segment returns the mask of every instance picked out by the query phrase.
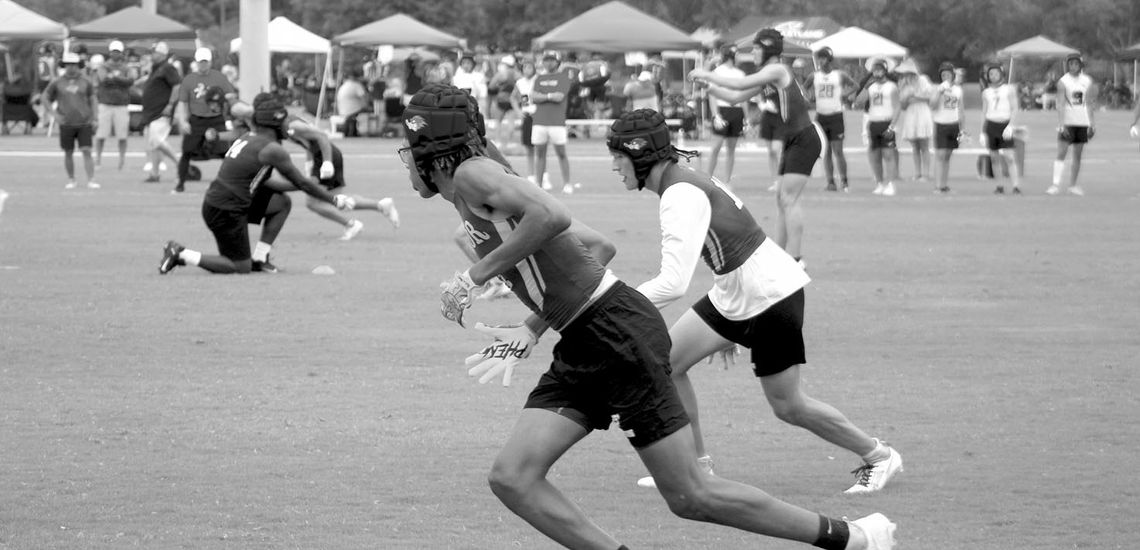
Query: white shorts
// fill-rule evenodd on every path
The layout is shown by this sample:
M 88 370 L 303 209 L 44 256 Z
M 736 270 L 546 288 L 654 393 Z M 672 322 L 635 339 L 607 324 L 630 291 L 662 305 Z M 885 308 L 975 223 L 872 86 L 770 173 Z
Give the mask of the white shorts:
M 98 104 L 98 125 L 95 138 L 106 138 L 112 135 L 120 139 L 127 139 L 129 134 L 129 113 L 128 106 L 124 105 L 112 105 Z
M 531 143 L 536 146 L 550 143 L 556 145 L 566 145 L 568 141 L 568 132 L 566 126 L 552 126 L 534 125 L 532 130 Z
M 155 149 L 161 144 L 165 143 L 170 134 L 172 129 L 170 119 L 164 116 L 160 117 L 149 123 L 146 129 L 147 143 L 149 149 Z

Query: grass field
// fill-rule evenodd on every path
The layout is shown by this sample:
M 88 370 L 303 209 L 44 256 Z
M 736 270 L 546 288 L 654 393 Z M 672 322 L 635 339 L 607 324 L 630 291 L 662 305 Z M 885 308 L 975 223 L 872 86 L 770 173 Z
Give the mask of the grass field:
M 0 548 L 532 549 L 555 546 L 509 512 L 487 489 L 486 473 L 530 388 L 546 367 L 555 335 L 548 335 L 508 388 L 479 385 L 465 375 L 461 360 L 486 342 L 440 317 L 437 284 L 465 263 L 449 239 L 458 218 L 443 200 L 421 201 L 411 190 L 389 140 L 344 140 L 350 188 L 363 195 L 395 197 L 404 223 L 396 232 L 379 215 L 364 211 L 365 231 L 351 243 L 336 242 L 341 229 L 303 209 L 301 196 L 274 252 L 281 275 L 216 276 L 188 267 L 160 277 L 155 270 L 167 238 L 213 253 L 213 240 L 199 218 L 203 182 L 176 196 L 164 185 L 142 184 L 142 156 L 132 155 L 126 171 L 102 170 L 102 191 L 67 191 L 54 138 L 0 137 L 0 188 L 12 194 L 0 215 Z M 1135 549 L 1134 518 L 1140 495 L 1135 469 L 1140 445 L 1140 211 L 1140 153 L 1126 135 L 1125 113 L 1104 113 L 1082 177 L 1088 197 L 1045 196 L 1053 150 L 1053 115 L 1035 113 L 1025 197 L 993 197 L 990 184 L 975 180 L 973 157 L 956 159 L 952 195 L 936 197 L 924 186 L 904 183 L 897 198 L 872 197 L 863 154 L 850 154 L 853 193 L 825 194 L 818 175 L 805 195 L 808 223 L 804 250 L 813 280 L 807 293 L 808 389 L 901 450 L 907 469 L 883 492 L 863 499 L 843 496 L 857 459 L 773 418 L 747 365 L 694 368 L 706 436 L 720 475 L 754 484 L 784 499 L 833 516 L 884 512 L 900 524 L 901 549 Z M 634 486 L 644 469 L 618 430 L 593 434 L 553 469 L 552 480 L 630 548 L 781 549 L 800 546 L 674 518 L 657 495 Z M 584 184 L 580 193 L 564 199 L 576 216 L 611 237 L 620 251 L 611 267 L 626 281 L 639 284 L 657 271 L 658 237 L 655 196 L 622 192 L 600 139 L 572 143 L 574 179 Z M 738 160 L 737 188 L 767 230 L 774 216 L 765 155 L 746 151 Z M 478 303 L 467 318 L 499 323 L 519 320 L 525 311 L 515 300 Z M 707 289 L 709 273 L 701 266 L 685 306 Z M 310 275 L 316 265 L 332 265 L 334 276 Z M 670 322 L 681 314 L 680 303 L 664 312 Z

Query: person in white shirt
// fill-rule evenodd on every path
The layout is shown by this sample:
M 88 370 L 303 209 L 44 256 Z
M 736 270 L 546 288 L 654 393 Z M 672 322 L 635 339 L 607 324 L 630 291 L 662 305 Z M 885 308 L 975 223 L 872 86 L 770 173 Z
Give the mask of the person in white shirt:
M 898 179 L 898 153 L 896 143 L 895 125 L 901 113 L 898 86 L 888 78 L 888 74 L 893 67 L 893 62 L 884 58 L 873 58 L 867 61 L 867 67 L 871 74 L 870 80 L 865 89 L 860 92 L 856 101 L 867 106 L 868 123 L 867 128 L 868 156 L 876 184 L 873 194 L 887 196 L 894 196 L 896 192 L 894 181 Z
M 939 69 L 940 84 L 935 89 L 930 99 L 931 108 L 933 113 L 936 169 L 935 174 L 935 192 L 947 193 L 951 190 L 948 184 L 949 166 L 951 155 L 959 146 L 961 133 L 964 126 L 963 89 L 956 80 L 957 74 L 955 66 L 949 62 L 943 62 Z
M 521 114 L 522 118 L 520 129 L 520 141 L 526 151 L 526 155 L 528 179 L 533 183 L 538 183 L 535 179 L 535 148 L 532 142 L 532 135 L 534 123 L 533 116 L 537 108 L 531 99 L 536 77 L 536 68 L 534 60 L 523 60 L 521 67 L 521 77 L 517 79 L 511 97 L 512 109 Z
M 738 139 L 743 135 L 744 123 L 748 116 L 745 110 L 750 102 L 744 102 L 737 105 L 710 95 L 710 111 L 714 114 L 712 123 L 714 138 L 711 147 L 708 174 L 715 175 L 719 154 L 722 147 L 727 145 L 725 163 L 726 173 L 725 184 L 731 186 L 734 171 L 735 155 Z M 735 78 L 743 78 L 746 74 L 735 65 L 736 49 L 727 45 L 720 51 L 720 63 L 712 70 L 715 74 Z
M 1048 194 L 1055 195 L 1061 192 L 1061 183 L 1065 159 L 1071 145 L 1073 152 L 1068 189 L 1071 194 L 1080 196 L 1085 194 L 1077 182 L 1081 166 L 1084 146 L 1095 134 L 1095 106 L 1098 93 L 1098 88 L 1089 76 L 1083 72 L 1084 62 L 1080 54 L 1072 54 L 1066 58 L 1066 74 L 1061 77 L 1057 84 L 1057 100 L 1059 118 L 1058 137 L 1058 152 L 1053 168 L 1052 184 L 1047 190 Z
M 841 188 L 836 185 L 835 171 L 838 171 L 842 192 L 848 192 L 847 164 L 843 147 L 845 135 L 845 123 L 843 109 L 844 91 L 858 86 L 853 79 L 843 71 L 834 67 L 834 51 L 829 47 L 824 47 L 814 54 L 818 69 L 807 83 L 808 88 L 814 97 L 816 121 L 825 134 L 827 150 L 823 158 L 828 191 L 837 191 Z
M 899 452 L 863 432 L 834 407 L 807 395 L 800 381 L 801 366 L 806 363 L 803 333 L 804 289 L 811 279 L 793 257 L 768 237 L 741 200 L 716 178 L 678 162 L 695 154 L 674 148 L 664 117 L 651 109 L 623 114 L 612 126 L 606 144 L 613 158 L 612 170 L 620 175 L 627 191 L 649 190 L 660 196 L 661 261 L 659 274 L 636 289 L 660 309 L 685 296 L 696 268 L 702 258 L 713 272 L 713 287 L 670 328 L 672 377 L 691 423 L 697 452 L 703 471 L 712 474 L 712 461 L 705 451 L 693 385 L 686 372 L 704 358 L 725 350 L 725 361 L 733 360 L 737 344 L 750 348 L 754 374 L 759 378 L 765 397 L 778 418 L 812 433 L 863 458 L 855 484 L 846 491 L 850 494 L 875 492 L 903 469 Z M 652 476 L 638 480 L 641 487 L 656 487 Z
M 1000 65 L 994 64 L 987 67 L 985 71 L 986 88 L 982 91 L 983 101 L 982 117 L 983 125 L 979 137 L 981 144 L 989 150 L 991 164 L 995 178 L 999 172 L 999 166 L 1003 167 L 1002 172 L 1009 174 L 1013 188 L 1012 194 L 1022 194 L 1019 187 L 1020 175 L 1012 151 L 1014 146 L 1013 135 L 1014 121 L 1019 108 L 1016 88 L 1007 82 L 1004 70 Z M 994 194 L 1004 194 L 1004 187 L 999 183 L 995 188 Z
M 458 88 L 466 91 L 474 97 L 482 108 L 486 109 L 486 102 L 488 95 L 487 77 L 483 72 L 476 69 L 476 63 L 474 58 L 471 54 L 466 54 L 460 59 L 458 68 L 457 68 L 451 78 L 451 83 Z

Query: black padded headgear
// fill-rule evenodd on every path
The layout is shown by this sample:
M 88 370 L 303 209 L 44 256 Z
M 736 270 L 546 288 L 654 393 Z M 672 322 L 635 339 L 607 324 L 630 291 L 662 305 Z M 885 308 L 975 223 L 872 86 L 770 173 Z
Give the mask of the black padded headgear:
M 277 139 L 282 139 L 284 135 L 283 127 L 288 114 L 283 104 L 277 96 L 271 93 L 260 93 L 253 99 L 253 111 L 252 120 L 256 125 L 273 129 L 277 134 Z
M 825 59 L 829 61 L 834 60 L 834 53 L 832 48 L 825 46 L 815 53 L 815 56 L 820 59 Z
M 484 144 L 485 128 L 475 99 L 463 90 L 448 84 L 433 84 L 423 88 L 413 96 L 402 115 L 406 138 L 410 148 L 413 160 L 425 184 L 432 190 L 438 192 L 438 188 L 430 181 L 431 164 L 433 160 L 458 151 L 474 142 Z
M 757 32 L 753 39 L 753 43 L 762 49 L 763 53 L 760 65 L 765 64 L 770 58 L 781 55 L 783 51 L 783 35 L 775 29 L 771 28 L 765 28 Z
M 1079 53 L 1072 53 L 1067 56 L 1065 60 L 1065 67 L 1067 72 L 1069 63 L 1074 60 L 1078 61 L 1083 69 L 1085 65 L 1082 55 Z
M 663 160 L 676 159 L 677 153 L 671 143 L 671 136 L 665 117 L 653 109 L 639 109 L 621 115 L 610 127 L 607 137 L 607 147 L 612 151 L 620 153 L 629 157 L 634 167 L 639 189 L 643 189 L 649 172 L 654 165 Z
M 943 73 L 948 71 L 952 73 L 956 73 L 956 68 L 953 63 L 947 61 L 940 64 L 938 74 L 940 79 Z

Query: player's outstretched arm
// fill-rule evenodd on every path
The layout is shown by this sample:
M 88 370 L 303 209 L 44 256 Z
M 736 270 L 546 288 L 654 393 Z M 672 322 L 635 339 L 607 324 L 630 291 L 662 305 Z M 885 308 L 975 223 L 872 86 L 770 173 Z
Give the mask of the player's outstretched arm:
M 271 166 L 297 188 L 312 196 L 331 204 L 337 205 L 337 200 L 332 194 L 299 171 L 292 161 L 289 155 L 281 145 L 276 143 L 271 143 L 262 149 L 259 154 L 259 160 L 264 164 Z

